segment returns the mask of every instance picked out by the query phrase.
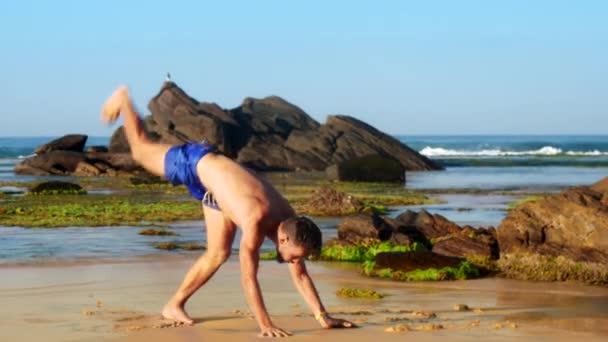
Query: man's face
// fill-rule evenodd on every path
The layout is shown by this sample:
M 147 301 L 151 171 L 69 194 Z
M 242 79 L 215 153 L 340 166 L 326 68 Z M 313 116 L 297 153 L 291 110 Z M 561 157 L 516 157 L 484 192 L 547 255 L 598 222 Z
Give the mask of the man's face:
M 282 241 L 284 242 L 279 241 L 279 243 L 276 248 L 277 256 L 277 262 L 282 263 L 287 262 L 291 263 L 298 262 L 302 258 L 307 256 L 305 249 L 301 246 L 294 245 L 291 241 Z

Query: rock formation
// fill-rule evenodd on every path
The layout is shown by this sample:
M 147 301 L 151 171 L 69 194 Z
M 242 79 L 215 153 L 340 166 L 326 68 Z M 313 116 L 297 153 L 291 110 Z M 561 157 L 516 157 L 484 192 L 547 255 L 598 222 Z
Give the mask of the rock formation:
M 582 186 L 569 189 L 561 193 L 545 197 L 541 199 L 523 204 L 511 210 L 498 229 L 498 237 L 501 253 L 505 254 L 521 252 L 539 254 L 547 256 L 564 256 L 575 261 L 580 261 L 608 263 L 608 177 L 590 187 Z
M 240 106 L 227 111 L 214 103 L 199 102 L 188 95 L 172 81 L 164 82 L 160 91 L 149 103 L 150 115 L 142 119 L 147 136 L 154 141 L 173 144 L 206 140 L 217 145 L 220 151 L 244 165 L 263 171 L 325 170 L 328 166 L 371 155 L 394 159 L 406 170 L 434 170 L 441 168 L 435 163 L 406 146 L 396 139 L 352 117 L 339 115 L 328 117 L 326 124 L 321 125 L 298 107 L 276 96 L 272 96 L 261 99 L 246 98 Z M 37 148 L 37 155 L 22 162 L 15 167 L 15 172 L 21 174 L 48 175 L 113 175 L 120 171 L 129 172 L 139 170 L 129 155 L 129 147 L 121 126 L 113 134 L 108 151 L 98 146 L 92 147 L 83 152 L 87 137 L 83 135 L 68 135 Z
M 331 165 L 367 155 L 377 155 L 389 157 L 398 160 L 407 170 L 434 170 L 440 167 L 392 137 L 381 132 L 367 124 L 352 117 L 339 115 L 328 117 L 326 124 L 321 125 L 298 107 L 276 96 L 272 96 L 261 99 L 246 98 L 239 107 L 230 110 L 226 110 L 213 103 L 199 102 L 188 95 L 173 82 L 165 82 L 158 95 L 151 100 L 148 107 L 152 114 L 144 119 L 146 130 L 152 139 L 171 144 L 206 140 L 217 145 L 225 154 L 250 167 L 260 170 L 323 170 Z M 115 132 L 110 145 L 110 152 L 124 152 L 129 150 L 121 128 Z

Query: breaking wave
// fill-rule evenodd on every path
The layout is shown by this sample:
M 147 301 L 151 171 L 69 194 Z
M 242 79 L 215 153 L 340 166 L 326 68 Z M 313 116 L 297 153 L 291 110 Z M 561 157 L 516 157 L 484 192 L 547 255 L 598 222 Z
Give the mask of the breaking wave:
M 427 146 L 418 152 L 428 157 L 486 157 L 519 156 L 558 156 L 562 155 L 567 156 L 608 156 L 608 152 L 598 151 L 600 150 L 586 151 L 562 151 L 562 149 L 551 146 L 545 146 L 539 149 L 523 151 L 506 151 L 499 149 L 487 149 L 474 151 L 468 150 L 456 150 Z

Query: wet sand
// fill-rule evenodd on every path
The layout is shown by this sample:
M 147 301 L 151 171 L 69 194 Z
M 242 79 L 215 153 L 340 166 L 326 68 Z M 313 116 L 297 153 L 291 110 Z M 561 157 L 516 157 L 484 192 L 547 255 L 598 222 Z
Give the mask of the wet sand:
M 260 280 L 268 309 L 279 327 L 295 332 L 291 340 L 331 340 L 347 338 L 351 341 L 367 341 L 380 338 L 387 341 L 409 338 L 425 341 L 443 340 L 458 341 L 500 341 L 513 339 L 541 341 L 566 341 L 579 339 L 603 341 L 608 337 L 608 289 L 572 284 L 522 282 L 495 278 L 478 280 L 434 283 L 403 283 L 365 278 L 357 274 L 352 265 L 311 263 L 309 268 L 328 310 L 336 316 L 350 319 L 361 326 L 357 330 L 321 330 L 289 279 L 287 267 L 273 262 L 263 262 L 260 269 Z M 258 331 L 255 322 L 251 319 L 241 290 L 237 259 L 231 259 L 204 288 L 191 299 L 187 308 L 197 323 L 192 327 L 173 327 L 172 323 L 161 319 L 158 313 L 176 287 L 195 256 L 164 258 L 147 258 L 129 262 L 100 264 L 0 267 L 0 341 L 164 341 L 204 341 L 208 340 L 237 341 L 255 340 Z M 341 287 L 371 288 L 388 296 L 382 299 L 353 299 L 337 297 L 334 292 Z M 455 311 L 456 304 L 466 304 L 471 310 Z

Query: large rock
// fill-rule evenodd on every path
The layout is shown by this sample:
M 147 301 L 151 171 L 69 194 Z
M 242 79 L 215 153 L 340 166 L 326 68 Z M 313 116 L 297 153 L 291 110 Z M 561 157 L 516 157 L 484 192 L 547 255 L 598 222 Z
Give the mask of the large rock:
M 267 171 L 280 170 L 288 171 L 301 170 L 324 170 L 330 165 L 368 155 L 379 155 L 393 158 L 408 170 L 422 170 L 441 169 L 438 165 L 414 151 L 397 140 L 356 119 L 346 116 L 330 116 L 325 125 L 320 125 L 300 108 L 276 96 L 272 96 L 261 99 L 246 98 L 239 107 L 230 110 L 226 110 L 213 103 L 199 102 L 188 95 L 174 83 L 166 81 L 158 94 L 150 102 L 148 107 L 152 114 L 144 119 L 145 130 L 151 139 L 169 144 L 180 144 L 185 142 L 206 140 L 217 145 L 219 150 L 241 163 L 254 169 Z M 120 127 L 113 135 L 110 145 L 110 152 L 128 152 L 129 146 Z
M 218 146 L 219 151 L 241 163 L 256 170 L 271 171 L 325 170 L 329 166 L 371 155 L 394 159 L 390 171 L 385 161 L 381 170 L 366 172 L 378 176 L 388 176 L 396 181 L 403 173 L 400 168 L 411 170 L 425 170 L 442 169 L 438 165 L 390 136 L 355 118 L 341 115 L 328 117 L 326 124 L 321 125 L 300 108 L 275 95 L 261 99 L 246 98 L 239 107 L 229 110 L 224 109 L 214 103 L 199 102 L 187 94 L 173 82 L 165 82 L 160 91 L 148 104 L 151 115 L 143 117 L 143 127 L 148 138 L 153 141 L 172 145 L 205 140 Z M 108 151 L 98 147 L 90 149 L 74 163 L 65 166 L 61 160 L 53 167 L 38 167 L 40 160 L 22 163 L 14 170 L 23 174 L 71 174 L 80 160 L 98 168 L 101 174 L 114 174 L 121 171 L 133 172 L 142 170 L 128 157 L 130 148 L 122 127 L 118 127 L 112 136 Z M 41 155 L 60 150 L 82 151 L 87 137 L 71 135 L 40 147 L 38 151 Z M 374 180 L 367 176 L 360 178 L 360 171 L 356 179 Z M 54 160 L 58 156 L 46 156 L 44 160 Z M 88 173 L 94 169 L 87 167 Z
M 71 151 L 63 151 L 53 151 L 35 156 L 25 159 L 16 165 L 13 171 L 18 174 L 41 175 L 69 175 L 75 171 L 79 163 L 86 161 L 85 155 L 83 153 Z
M 576 261 L 584 261 L 604 263 L 608 262 L 608 192 L 604 191 L 607 181 L 603 180 L 591 187 L 578 187 L 569 189 L 559 194 L 548 196 L 542 199 L 526 203 L 510 211 L 497 230 L 501 255 L 512 253 L 522 252 L 553 256 L 563 256 Z
M 436 254 L 444 256 L 462 258 L 474 256 L 488 257 L 495 260 L 499 255 L 496 231 L 493 227 L 487 228 L 474 228 L 469 226 L 461 227 L 440 215 L 433 215 L 424 210 L 417 213 L 409 210 L 393 219 L 385 218 L 375 214 L 359 213 L 346 217 L 338 227 L 338 239 L 332 240 L 330 244 L 344 245 L 376 243 L 382 241 L 389 241 L 395 245 L 410 245 L 415 242 L 420 243 L 432 250 Z
M 462 228 L 453 222 L 438 214 L 431 214 L 422 208 L 418 213 L 408 210 L 396 217 L 397 223 L 405 229 L 409 228 L 413 228 L 419 231 L 429 240 L 438 238 L 453 234 L 459 234 Z
M 393 227 L 379 215 L 363 213 L 359 213 L 347 217 L 342 221 L 338 227 L 338 238 L 343 241 L 353 244 L 357 244 L 378 241 L 384 241 L 390 239 L 393 231 Z
M 312 213 L 319 216 L 341 216 L 359 212 L 364 208 L 364 204 L 355 197 L 327 186 L 322 186 L 312 191 L 311 195 L 301 206 L 301 210 Z
M 608 193 L 608 177 L 606 177 L 591 186 L 592 189 L 599 192 L 604 193 Z
M 41 154 L 60 150 L 65 151 L 69 151 L 82 152 L 86 143 L 87 139 L 87 135 L 74 134 L 70 134 L 51 141 L 36 148 L 34 152 L 36 154 Z
M 477 256 L 487 257 L 496 260 L 499 256 L 498 244 L 492 228 L 492 230 L 482 229 L 484 228 L 473 229 L 469 227 L 464 227 L 460 233 L 448 235 L 439 239 L 433 244 L 432 252 L 446 256 L 460 257 Z
M 127 172 L 137 172 L 141 171 L 141 167 L 134 161 L 129 153 L 121 153 L 91 152 L 85 153 L 70 151 L 52 151 L 25 159 L 15 166 L 14 172 L 18 174 L 44 176 L 51 175 L 97 176 L 102 174 L 115 175 L 115 171 L 119 170 Z
M 80 185 L 72 183 L 59 181 L 49 181 L 40 183 L 32 187 L 29 192 L 33 194 L 67 194 L 86 193 Z
M 433 170 L 442 169 L 438 165 L 405 145 L 395 138 L 379 131 L 370 125 L 352 117 L 343 115 L 328 116 L 327 122 L 317 130 L 301 131 L 294 132 L 286 142 L 286 146 L 298 152 L 315 156 L 327 162 L 327 166 L 367 155 L 378 155 L 389 156 L 399 161 L 408 170 Z
M 330 166 L 326 169 L 326 175 L 329 180 L 340 181 L 356 181 L 379 182 L 396 182 L 405 183 L 405 169 L 401 163 L 394 158 L 377 155 L 369 155 L 367 156 L 359 157 L 352 159 Z

